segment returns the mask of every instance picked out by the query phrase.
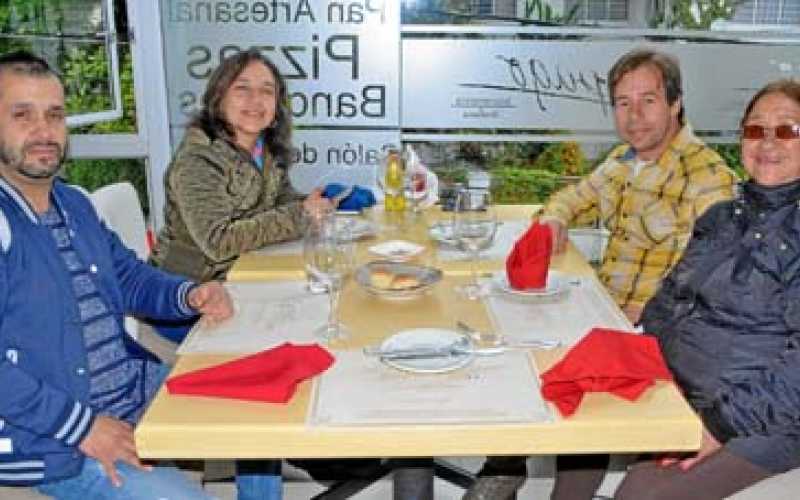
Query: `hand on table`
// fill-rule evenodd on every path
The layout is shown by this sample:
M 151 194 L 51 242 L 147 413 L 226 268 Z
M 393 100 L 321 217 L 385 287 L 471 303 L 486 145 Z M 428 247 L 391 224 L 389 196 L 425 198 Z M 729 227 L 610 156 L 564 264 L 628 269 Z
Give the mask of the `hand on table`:
M 209 325 L 213 325 L 231 317 L 233 313 L 233 308 L 231 299 L 227 291 L 221 283 L 216 281 L 212 281 L 201 284 L 190 291 L 187 298 L 188 305 L 202 314 L 201 321 Z
M 107 416 L 101 415 L 96 417 L 88 434 L 79 444 L 79 448 L 86 456 L 96 459 L 101 465 L 112 484 L 116 487 L 121 486 L 122 482 L 115 465 L 116 461 L 123 461 L 141 470 L 150 471 L 151 467 L 142 463 L 136 450 L 132 426 L 126 422 Z
M 320 218 L 324 215 L 333 211 L 335 208 L 329 199 L 322 196 L 322 189 L 317 188 L 311 191 L 303 202 L 303 207 L 306 214 L 314 218 Z
M 544 216 L 539 219 L 539 223 L 547 225 L 551 231 L 553 245 L 552 250 L 552 254 L 560 254 L 566 251 L 568 236 L 567 228 L 560 220 L 550 217 Z

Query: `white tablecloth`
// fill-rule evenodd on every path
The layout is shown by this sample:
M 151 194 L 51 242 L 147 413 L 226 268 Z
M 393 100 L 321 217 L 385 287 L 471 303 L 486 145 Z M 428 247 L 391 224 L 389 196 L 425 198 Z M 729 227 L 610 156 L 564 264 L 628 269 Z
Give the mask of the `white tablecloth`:
M 503 260 L 508 256 L 512 249 L 514 244 L 530 225 L 530 220 L 516 220 L 512 221 L 504 221 L 498 226 L 496 234 L 491 246 L 480 252 L 479 258 L 483 260 Z M 467 260 L 471 258 L 471 254 L 457 249 L 452 246 L 440 244 L 438 248 L 438 258 L 443 261 Z
M 308 343 L 320 341 L 311 334 L 315 328 L 324 324 L 329 310 L 327 294 L 315 295 L 307 291 L 305 281 L 288 281 L 290 282 L 230 283 L 225 284 L 233 300 L 235 312 L 232 318 L 220 324 L 210 327 L 200 324 L 191 331 L 178 350 L 178 354 L 182 355 L 192 353 L 250 353 L 276 346 L 287 341 L 298 343 Z
M 321 376 L 316 385 L 315 399 L 310 408 L 309 422 L 315 425 L 346 425 L 497 422 L 547 422 L 552 420 L 552 413 L 541 397 L 537 374 L 526 351 L 512 351 L 492 357 L 476 357 L 471 364 L 448 373 L 434 374 L 407 373 L 387 366 L 375 358 L 367 357 L 360 351 L 337 351 L 335 364 Z
M 563 345 L 573 345 L 594 327 L 602 327 L 634 332 L 633 327 L 621 311 L 603 289 L 601 284 L 593 277 L 570 277 L 566 275 L 566 293 L 554 297 L 536 298 L 522 298 L 487 287 L 491 293 L 484 298 L 496 331 L 511 339 L 527 339 L 534 338 L 560 341 Z

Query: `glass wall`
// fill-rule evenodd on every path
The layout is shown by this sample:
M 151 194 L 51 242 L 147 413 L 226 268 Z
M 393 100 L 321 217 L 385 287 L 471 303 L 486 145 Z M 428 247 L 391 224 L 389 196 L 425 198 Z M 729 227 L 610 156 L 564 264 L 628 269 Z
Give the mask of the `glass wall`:
M 124 1 L 90 0 L 5 0 L 0 3 L 0 54 L 16 50 L 28 50 L 44 58 L 63 75 L 71 136 L 85 142 L 96 136 L 137 134 L 136 97 L 131 46 L 129 38 L 127 9 Z M 146 163 L 143 158 L 98 158 L 96 153 L 85 150 L 76 152 L 74 148 L 61 174 L 68 182 L 78 184 L 91 191 L 105 184 L 126 181 L 133 183 L 139 193 L 145 213 L 149 211 Z

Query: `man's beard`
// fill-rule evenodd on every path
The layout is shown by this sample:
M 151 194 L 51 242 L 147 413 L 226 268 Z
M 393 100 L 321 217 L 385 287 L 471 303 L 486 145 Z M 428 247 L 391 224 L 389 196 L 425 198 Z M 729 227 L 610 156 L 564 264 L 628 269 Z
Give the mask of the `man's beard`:
M 59 170 L 66 154 L 61 145 L 56 142 L 32 142 L 24 144 L 20 150 L 15 150 L 7 146 L 4 142 L 0 141 L 0 161 L 9 168 L 14 170 L 20 175 L 32 180 L 38 180 L 49 179 L 55 176 Z M 53 147 L 56 148 L 56 160 L 51 162 L 40 162 L 42 161 L 25 162 L 26 153 L 29 149 L 41 146 Z

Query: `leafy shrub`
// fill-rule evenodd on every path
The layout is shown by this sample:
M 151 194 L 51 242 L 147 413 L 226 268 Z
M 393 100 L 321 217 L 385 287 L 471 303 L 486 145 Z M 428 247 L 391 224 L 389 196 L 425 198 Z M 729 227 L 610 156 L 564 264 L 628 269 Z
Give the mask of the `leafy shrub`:
M 126 181 L 132 183 L 135 188 L 139 197 L 139 201 L 146 216 L 149 212 L 149 204 L 147 192 L 147 180 L 143 160 L 135 159 L 72 159 L 65 162 L 60 175 L 69 183 L 78 185 L 90 191 L 109 184 Z
M 709 144 L 725 161 L 730 168 L 734 170 L 741 179 L 747 179 L 749 176 L 743 166 L 741 160 L 739 144 Z
M 533 168 L 540 170 L 545 170 L 566 176 L 579 176 L 584 174 L 587 170 L 588 162 L 579 144 L 573 141 L 567 141 L 565 142 L 553 143 L 546 146 L 533 163 Z
M 502 204 L 520 204 L 543 203 L 561 184 L 561 177 L 556 173 L 545 170 L 510 168 L 498 168 L 492 170 L 492 195 L 495 202 Z

